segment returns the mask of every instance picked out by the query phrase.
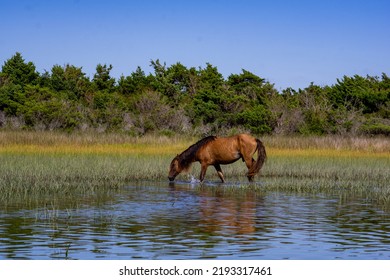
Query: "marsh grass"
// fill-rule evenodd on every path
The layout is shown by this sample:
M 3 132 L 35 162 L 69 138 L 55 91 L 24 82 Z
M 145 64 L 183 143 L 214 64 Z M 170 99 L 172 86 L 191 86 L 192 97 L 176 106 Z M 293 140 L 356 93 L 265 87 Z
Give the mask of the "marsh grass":
M 26 197 L 36 194 L 70 194 L 76 191 L 80 193 L 104 189 L 117 189 L 136 181 L 166 181 L 169 164 L 172 158 L 197 140 L 190 138 L 171 138 L 153 135 L 139 138 L 118 134 L 70 134 L 50 132 L 20 132 L 0 131 L 0 200 L 4 201 L 15 196 Z M 223 167 L 227 182 L 239 182 L 233 186 L 232 190 L 253 188 L 259 191 L 273 191 L 278 190 L 310 193 L 348 191 L 366 196 L 384 205 L 390 205 L 390 140 L 385 138 L 305 137 L 269 137 L 262 138 L 267 149 L 268 159 L 260 175 L 256 179 L 258 183 L 254 186 L 246 183 L 246 166 L 240 161 Z M 189 180 L 189 176 L 199 177 L 199 164 L 195 163 L 189 174 L 183 174 L 178 177 L 179 180 Z M 219 181 L 214 169 L 210 167 L 207 172 L 206 179 L 212 181 Z

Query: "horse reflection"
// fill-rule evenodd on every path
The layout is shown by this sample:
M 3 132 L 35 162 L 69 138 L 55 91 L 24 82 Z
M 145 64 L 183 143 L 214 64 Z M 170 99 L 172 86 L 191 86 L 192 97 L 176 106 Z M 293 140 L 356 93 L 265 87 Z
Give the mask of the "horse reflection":
M 255 224 L 256 218 L 256 207 L 255 194 L 251 193 L 246 193 L 243 198 L 237 199 L 217 194 L 217 199 L 204 196 L 201 202 L 200 208 L 201 218 L 200 222 L 205 230 L 209 232 L 240 234 L 247 234 L 254 233 L 256 230 Z
M 237 192 L 235 191 L 229 192 L 225 187 L 201 187 L 197 192 L 197 197 L 199 197 L 199 206 L 196 212 L 199 214 L 198 221 L 199 228 L 208 233 L 221 235 L 240 234 L 248 234 L 255 233 L 257 229 L 256 226 L 258 203 L 262 203 L 255 191 L 245 190 Z M 175 192 L 188 191 L 188 187 L 170 183 L 171 190 Z

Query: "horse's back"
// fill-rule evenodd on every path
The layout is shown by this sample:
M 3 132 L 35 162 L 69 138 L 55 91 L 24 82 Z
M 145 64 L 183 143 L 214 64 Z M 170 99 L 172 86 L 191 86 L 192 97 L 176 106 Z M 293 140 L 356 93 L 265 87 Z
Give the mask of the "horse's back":
M 241 149 L 249 149 L 251 150 L 257 146 L 256 139 L 256 138 L 251 135 L 247 134 L 238 134 L 237 136 L 237 140 Z
M 211 141 L 205 145 L 199 150 L 198 154 L 198 158 L 202 163 L 202 161 L 207 162 L 210 164 L 218 163 L 222 164 L 226 164 L 231 163 L 235 161 L 241 157 L 239 145 L 239 141 L 237 135 L 229 137 L 217 137 L 212 141 Z
M 256 142 L 256 138 L 253 136 L 249 134 L 244 133 L 236 135 L 240 141 L 249 142 Z
M 215 147 L 222 147 L 226 149 L 228 149 L 235 150 L 233 149 L 241 150 L 241 149 L 246 147 L 247 148 L 258 145 L 256 143 L 256 138 L 251 135 L 243 133 L 239 134 L 237 134 L 233 136 L 227 137 L 217 137 L 213 143 Z
M 256 140 L 253 136 L 246 134 L 238 134 L 233 136 L 227 137 L 218 137 L 213 140 L 206 145 L 199 151 L 198 155 L 198 159 L 202 161 L 225 164 L 231 163 L 239 159 L 244 155 L 253 154 L 256 149 Z

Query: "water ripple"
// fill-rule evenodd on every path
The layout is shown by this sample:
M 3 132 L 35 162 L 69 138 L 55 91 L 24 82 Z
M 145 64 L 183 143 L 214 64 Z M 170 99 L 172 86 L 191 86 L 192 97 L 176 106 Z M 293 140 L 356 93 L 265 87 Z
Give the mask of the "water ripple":
M 390 215 L 378 209 L 361 198 L 342 199 L 337 195 L 308 195 L 276 192 L 256 193 L 249 189 L 238 192 L 225 189 L 220 185 L 205 187 L 194 187 L 192 183 L 175 186 L 162 186 L 158 183 L 129 187 L 110 194 L 80 196 L 75 208 L 74 196 L 68 203 L 64 197 L 59 204 L 54 204 L 47 208 L 47 203 L 27 206 L 22 204 L 8 205 L 6 209 L 0 209 L 0 259 L 210 259 L 390 259 Z

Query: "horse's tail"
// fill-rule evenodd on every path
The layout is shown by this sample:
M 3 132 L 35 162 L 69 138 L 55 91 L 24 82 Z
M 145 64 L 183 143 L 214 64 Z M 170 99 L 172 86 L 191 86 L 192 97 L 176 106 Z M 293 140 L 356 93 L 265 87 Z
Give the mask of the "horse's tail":
M 253 176 L 258 173 L 264 164 L 266 160 L 267 157 L 265 147 L 262 142 L 258 139 L 256 139 L 258 156 L 256 161 L 254 165 L 252 165 L 252 166 L 248 172 L 248 176 Z

